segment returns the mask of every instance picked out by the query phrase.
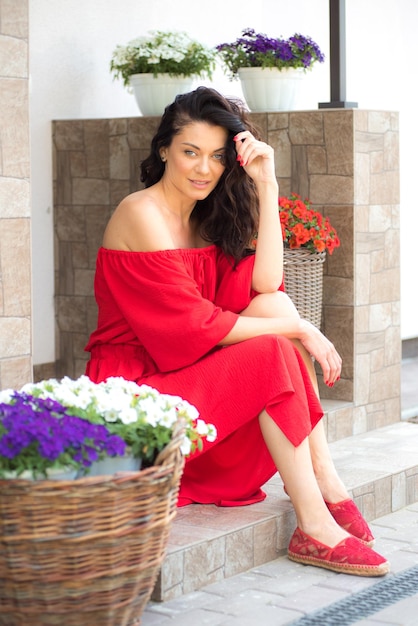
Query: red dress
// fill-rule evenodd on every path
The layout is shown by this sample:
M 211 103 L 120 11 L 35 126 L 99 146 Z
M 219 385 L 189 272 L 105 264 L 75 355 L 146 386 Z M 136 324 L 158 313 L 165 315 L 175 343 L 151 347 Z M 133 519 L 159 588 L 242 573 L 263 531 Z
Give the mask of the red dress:
M 272 335 L 265 335 L 220 348 L 217 344 L 234 326 L 239 314 L 256 294 L 250 289 L 254 256 L 248 256 L 234 269 L 230 261 L 216 245 L 203 248 L 142 252 L 117 251 L 101 248 L 98 252 L 95 281 L 95 293 L 99 310 L 97 330 L 93 332 L 86 348 L 91 354 L 86 373 L 96 383 L 110 376 L 118 376 L 154 387 L 161 392 L 180 396 L 195 406 L 204 420 L 217 425 L 218 437 L 214 443 L 205 442 L 203 451 L 187 458 L 180 488 L 179 506 L 195 502 L 231 506 L 253 503 L 265 498 L 261 487 L 277 472 L 261 434 L 258 416 L 264 408 L 295 447 L 302 442 L 322 416 L 322 410 L 300 355 L 288 339 Z

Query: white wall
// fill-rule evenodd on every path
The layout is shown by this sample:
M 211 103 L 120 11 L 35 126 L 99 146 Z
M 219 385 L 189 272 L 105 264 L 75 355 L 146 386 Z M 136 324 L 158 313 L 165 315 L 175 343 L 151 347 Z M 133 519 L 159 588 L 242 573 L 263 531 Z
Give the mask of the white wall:
M 77 119 L 137 116 L 138 112 L 133 96 L 118 82 L 113 81 L 109 71 L 109 63 L 114 48 L 151 29 L 172 29 L 185 30 L 193 37 L 211 46 L 235 39 L 246 26 L 273 36 L 288 36 L 296 32 L 311 36 L 329 58 L 328 0 L 296 0 L 291 3 L 284 0 L 212 0 L 202 5 L 194 0 L 117 0 L 30 0 L 30 53 L 33 264 L 33 282 L 34 364 L 55 361 L 54 328 L 54 302 L 51 125 L 53 119 Z M 407 213 L 408 225 L 402 232 L 403 264 L 402 274 L 403 300 L 402 334 L 404 338 L 418 336 L 418 317 L 414 312 L 414 298 L 405 286 L 413 281 L 403 252 L 412 242 L 411 220 L 418 219 L 407 199 L 413 197 L 412 180 L 413 149 L 417 141 L 417 131 L 413 127 L 412 98 L 409 102 L 401 80 L 408 66 L 406 61 L 401 67 L 393 51 L 398 43 L 406 50 L 410 47 L 411 64 L 414 59 L 412 25 L 417 23 L 418 9 L 414 0 L 347 0 L 348 87 L 346 99 L 357 101 L 361 108 L 393 109 L 401 111 L 402 131 L 402 215 Z M 314 69 L 307 79 L 308 86 L 298 108 L 316 109 L 318 102 L 329 101 L 329 61 Z M 238 83 L 229 82 L 220 69 L 215 74 L 212 85 L 227 95 L 243 96 Z

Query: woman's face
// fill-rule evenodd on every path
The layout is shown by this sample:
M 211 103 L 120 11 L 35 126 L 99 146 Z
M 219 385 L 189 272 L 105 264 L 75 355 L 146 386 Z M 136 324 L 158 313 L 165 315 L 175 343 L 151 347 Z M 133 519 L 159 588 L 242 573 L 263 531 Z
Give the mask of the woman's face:
M 211 125 L 205 122 L 191 122 L 175 135 L 169 147 L 161 149 L 160 154 L 161 158 L 166 161 L 163 179 L 164 183 L 173 185 L 179 191 L 189 199 L 196 201 L 206 198 L 216 186 L 225 169 L 224 162 L 224 156 L 228 134 L 225 128 L 218 126 Z

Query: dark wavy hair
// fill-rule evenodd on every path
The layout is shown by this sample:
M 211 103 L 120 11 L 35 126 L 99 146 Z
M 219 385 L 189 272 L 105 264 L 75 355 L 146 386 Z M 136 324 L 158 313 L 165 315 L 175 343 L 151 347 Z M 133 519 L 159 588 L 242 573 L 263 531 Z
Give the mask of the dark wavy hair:
M 141 163 L 141 181 L 148 187 L 158 182 L 164 174 L 164 164 L 161 159 L 160 151 L 171 144 L 173 137 L 189 124 L 196 121 L 223 127 L 227 130 L 228 136 L 224 158 L 225 169 L 215 189 L 203 200 L 197 201 L 190 218 L 197 225 L 199 233 L 206 241 L 217 244 L 229 256 L 233 257 L 236 263 L 250 253 L 250 244 L 258 225 L 258 196 L 254 183 L 237 161 L 233 138 L 238 132 L 249 130 L 258 140 L 261 136 L 256 127 L 250 123 L 247 111 L 239 100 L 225 97 L 212 88 L 200 87 L 193 91 L 177 96 L 174 102 L 166 107 L 158 129 L 151 142 L 151 154 Z

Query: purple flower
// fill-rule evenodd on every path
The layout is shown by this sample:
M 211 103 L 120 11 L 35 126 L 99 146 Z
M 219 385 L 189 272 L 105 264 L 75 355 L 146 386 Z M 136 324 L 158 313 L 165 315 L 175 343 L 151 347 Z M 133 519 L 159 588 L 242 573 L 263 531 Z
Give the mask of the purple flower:
M 234 42 L 219 44 L 216 48 L 220 54 L 225 66 L 230 73 L 231 78 L 237 77 L 239 69 L 245 67 L 275 67 L 282 69 L 290 67 L 295 68 L 309 69 L 316 61 L 323 62 L 324 56 L 319 47 L 312 39 L 296 33 L 288 39 L 270 37 L 262 33 L 256 33 L 254 29 L 248 28 L 242 31 L 242 36 L 238 38 Z
M 106 455 L 111 456 L 124 455 L 126 444 L 121 437 L 111 434 L 105 425 L 93 424 L 82 418 L 68 414 L 68 409 L 52 399 L 37 398 L 24 393 L 15 392 L 9 403 L 0 403 L 0 477 L 2 472 L 32 470 L 36 474 L 45 474 L 46 469 L 57 463 L 63 466 L 68 465 L 88 467 L 101 456 Z

